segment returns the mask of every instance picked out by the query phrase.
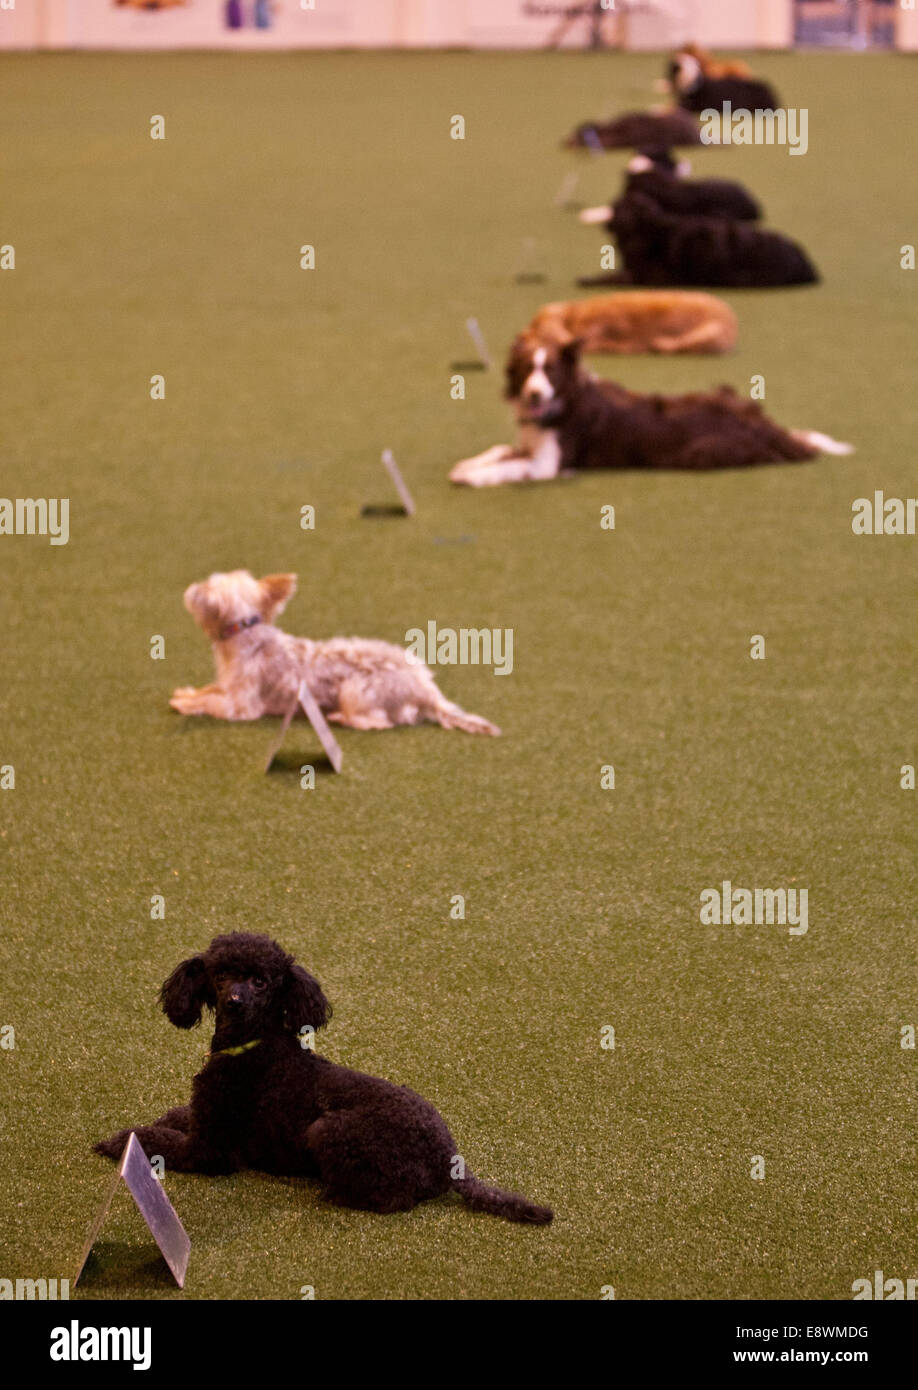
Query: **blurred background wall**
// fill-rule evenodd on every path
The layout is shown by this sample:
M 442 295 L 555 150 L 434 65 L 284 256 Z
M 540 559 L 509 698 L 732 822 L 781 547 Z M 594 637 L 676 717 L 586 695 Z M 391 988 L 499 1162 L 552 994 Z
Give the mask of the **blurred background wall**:
M 447 47 L 519 48 L 604 46 L 637 49 L 666 49 L 688 38 L 712 48 L 785 48 L 797 43 L 863 48 L 876 45 L 918 49 L 918 13 L 912 0 L 183 0 L 17 0 L 0 0 L 0 48 L 176 48 Z

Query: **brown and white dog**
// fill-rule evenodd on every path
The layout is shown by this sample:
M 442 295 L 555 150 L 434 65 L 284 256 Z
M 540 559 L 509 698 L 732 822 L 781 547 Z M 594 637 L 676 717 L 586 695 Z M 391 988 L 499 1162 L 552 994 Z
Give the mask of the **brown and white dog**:
M 712 392 L 678 396 L 642 395 L 586 374 L 579 365 L 580 346 L 577 340 L 548 344 L 542 339 L 524 333 L 513 343 L 507 367 L 507 397 L 515 407 L 519 429 L 516 447 L 499 446 L 457 464 L 450 473 L 451 482 L 480 487 L 527 481 L 545 481 L 573 471 L 602 468 L 710 469 L 812 459 L 821 453 L 851 453 L 851 446 L 814 431 L 787 430 L 769 419 L 755 402 L 743 399 L 727 386 Z
M 579 339 L 583 352 L 625 354 L 652 353 L 723 353 L 734 349 L 737 338 L 737 321 L 733 310 L 723 301 L 705 293 L 661 290 L 614 293 L 581 300 L 551 303 L 539 310 L 528 327 L 527 334 L 550 343 L 562 344 L 572 338 Z
M 284 716 L 304 679 L 327 720 L 356 729 L 375 730 L 431 722 L 470 733 L 496 735 L 501 731 L 486 719 L 468 713 L 442 695 L 430 670 L 409 651 L 387 642 L 358 638 L 334 638 L 323 641 L 292 637 L 272 623 L 296 590 L 296 574 L 273 574 L 257 580 L 246 569 L 212 574 L 207 580 L 191 585 L 184 594 L 184 604 L 213 644 L 217 681 L 202 688 L 176 688 L 169 703 L 180 713 L 230 720 L 254 720 L 264 716 Z

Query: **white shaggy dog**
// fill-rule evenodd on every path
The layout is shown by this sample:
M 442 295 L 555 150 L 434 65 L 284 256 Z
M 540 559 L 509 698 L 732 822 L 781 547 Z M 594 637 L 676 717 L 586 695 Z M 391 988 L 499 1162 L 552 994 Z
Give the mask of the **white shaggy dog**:
M 202 688 L 185 687 L 174 690 L 170 703 L 179 713 L 235 720 L 254 720 L 264 715 L 285 716 L 303 679 L 328 720 L 357 730 L 384 729 L 427 722 L 472 733 L 498 735 L 501 731 L 486 719 L 468 713 L 442 695 L 430 670 L 410 652 L 387 642 L 358 638 L 333 638 L 322 642 L 290 636 L 272 624 L 296 590 L 296 574 L 275 574 L 257 580 L 246 570 L 212 574 L 207 580 L 191 585 L 184 594 L 185 605 L 213 644 L 217 682 Z

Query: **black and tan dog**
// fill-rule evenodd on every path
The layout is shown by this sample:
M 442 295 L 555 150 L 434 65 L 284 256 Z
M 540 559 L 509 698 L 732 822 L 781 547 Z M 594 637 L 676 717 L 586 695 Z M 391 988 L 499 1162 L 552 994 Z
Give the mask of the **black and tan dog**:
M 814 431 L 786 429 L 768 418 L 756 403 L 741 398 L 728 386 L 708 393 L 674 396 L 638 394 L 585 373 L 579 365 L 580 345 L 576 340 L 551 343 L 525 333 L 515 340 L 508 360 L 506 397 L 514 404 L 518 423 L 517 445 L 499 446 L 457 464 L 450 473 L 451 482 L 477 487 L 527 481 L 546 481 L 572 471 L 615 468 L 707 470 L 811 459 L 822 453 L 851 453 L 851 446 Z
M 199 1023 L 205 1007 L 215 1012 L 215 1032 L 206 1064 L 193 1080 L 190 1104 L 174 1107 L 153 1123 L 133 1130 L 148 1157 L 159 1155 L 172 1171 L 228 1174 L 245 1167 L 281 1175 L 301 1175 L 319 1179 L 327 1199 L 340 1205 L 387 1213 L 409 1210 L 422 1201 L 455 1192 L 473 1209 L 521 1222 L 547 1224 L 553 1212 L 514 1193 L 485 1185 L 466 1168 L 447 1126 L 433 1105 L 410 1089 L 333 1063 L 312 1051 L 312 1036 L 327 1023 L 332 1010 L 317 980 L 268 936 L 233 932 L 213 939 L 206 951 L 182 962 L 161 987 L 161 1006 L 172 1023 L 185 1030 Z M 98 1153 L 118 1159 L 132 1130 L 124 1129 L 95 1146 Z
M 745 61 L 736 59 L 718 59 L 695 42 L 687 42 L 682 45 L 673 56 L 667 73 L 672 82 L 679 59 L 684 56 L 690 56 L 696 60 L 707 78 L 716 79 L 731 77 L 752 78 L 754 73 Z
M 729 103 L 733 109 L 756 110 L 775 110 L 780 104 L 777 94 L 767 83 L 748 75 L 740 75 L 722 70 L 716 76 L 710 66 L 707 71 L 703 62 L 695 52 L 683 50 L 675 55 L 669 69 L 670 83 L 678 105 L 684 111 L 698 113 L 708 109 L 722 110 L 724 103 Z
M 626 285 L 748 288 L 789 286 L 816 283 L 820 276 L 802 248 L 790 238 L 747 221 L 692 215 L 680 215 L 667 211 L 643 193 L 629 193 L 613 206 L 611 225 L 624 263 L 621 270 L 579 280 L 580 285 Z

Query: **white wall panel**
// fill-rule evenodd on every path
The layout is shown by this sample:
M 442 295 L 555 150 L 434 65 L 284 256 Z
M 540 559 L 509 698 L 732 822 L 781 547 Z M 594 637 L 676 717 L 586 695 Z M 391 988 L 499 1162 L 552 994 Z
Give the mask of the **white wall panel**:
M 577 0 L 312 0 L 273 0 L 273 27 L 263 31 L 250 24 L 255 0 L 241 0 L 249 21 L 241 31 L 226 28 L 224 0 L 190 0 L 185 4 L 157 12 L 114 5 L 111 0 L 0 0 L 0 47 L 175 48 L 219 47 L 233 49 L 267 50 L 288 47 L 422 47 L 459 46 L 525 49 L 543 47 L 562 21 L 556 10 Z M 619 0 L 607 28 L 611 38 L 622 33 L 628 47 L 663 49 L 690 37 L 711 47 L 746 48 L 787 44 L 792 30 L 792 0 L 643 0 L 632 9 Z M 564 47 L 585 47 L 588 33 L 588 20 L 581 18 L 567 29 Z

